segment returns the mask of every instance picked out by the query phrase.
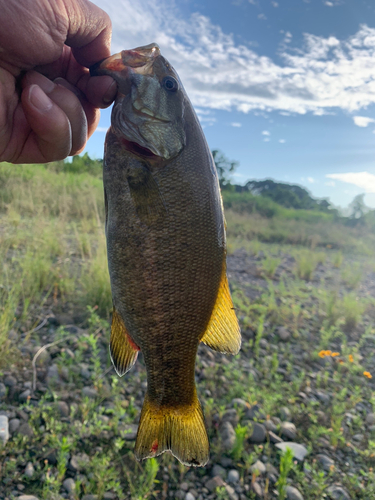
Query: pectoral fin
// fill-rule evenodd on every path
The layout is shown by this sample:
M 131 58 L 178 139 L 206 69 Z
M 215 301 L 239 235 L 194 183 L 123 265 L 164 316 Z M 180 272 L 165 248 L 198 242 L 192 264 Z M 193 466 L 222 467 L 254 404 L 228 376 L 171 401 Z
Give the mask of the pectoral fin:
M 241 337 L 240 330 L 230 293 L 225 266 L 224 267 L 222 277 L 215 305 L 207 328 L 201 340 L 212 349 L 224 353 L 237 354 L 241 346 Z
M 121 317 L 114 308 L 113 312 L 112 321 L 110 343 L 110 353 L 113 364 L 116 371 L 119 376 L 123 376 L 128 371 L 129 371 L 134 364 L 137 358 L 139 347 L 134 343 L 129 334 Z
M 137 167 L 128 175 L 128 182 L 131 196 L 136 208 L 137 213 L 141 221 L 149 225 L 156 222 L 160 217 L 164 217 L 167 212 L 165 204 L 158 185 L 151 173 L 146 167 Z

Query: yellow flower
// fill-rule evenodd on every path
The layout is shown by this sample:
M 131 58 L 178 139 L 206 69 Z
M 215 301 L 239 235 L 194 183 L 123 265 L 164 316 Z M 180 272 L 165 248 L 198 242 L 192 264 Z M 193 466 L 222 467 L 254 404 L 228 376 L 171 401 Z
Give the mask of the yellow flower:
M 350 354 L 349 357 L 349 361 L 352 362 L 354 361 L 353 355 Z
M 372 375 L 369 373 L 371 372 L 365 371 L 363 373 L 364 376 L 370 379 L 372 378 Z
M 332 352 L 331 350 L 326 350 L 325 353 L 326 356 L 331 356 Z
M 326 352 L 327 351 L 323 350 L 319 352 L 319 357 L 324 358 L 326 356 Z
M 341 354 L 338 352 L 334 352 L 330 355 L 333 357 L 339 356 Z

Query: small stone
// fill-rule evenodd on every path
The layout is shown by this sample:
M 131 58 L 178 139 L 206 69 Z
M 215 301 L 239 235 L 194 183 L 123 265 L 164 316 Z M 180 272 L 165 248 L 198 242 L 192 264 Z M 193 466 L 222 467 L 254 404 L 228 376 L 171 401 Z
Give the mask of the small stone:
M 287 486 L 286 489 L 287 499 L 290 500 L 304 500 L 304 498 L 302 495 L 299 491 L 299 490 L 294 487 L 291 486 Z
M 227 478 L 227 482 L 232 483 L 238 483 L 238 482 L 240 478 L 239 472 L 235 469 L 230 469 L 232 470 L 229 470 Z
M 348 492 L 342 487 L 336 486 L 332 486 L 327 489 L 328 494 L 329 494 L 331 499 L 334 500 L 351 500 L 351 497 L 350 497 Z
M 234 398 L 231 403 L 231 406 L 234 408 L 244 409 L 245 410 L 249 408 L 249 404 L 247 402 L 240 398 Z
M 13 435 L 19 429 L 21 421 L 17 418 L 14 418 L 10 420 L 9 425 L 9 433 Z
M 277 431 L 277 427 L 272 420 L 268 419 L 263 423 L 263 424 L 268 431 L 276 432 Z
M 258 419 L 265 420 L 266 417 L 265 416 L 262 410 L 258 404 L 256 404 L 246 410 L 245 415 L 245 417 L 251 420 Z
M 363 441 L 364 437 L 364 435 L 362 434 L 356 434 L 353 436 L 353 440 L 359 442 Z
M 63 486 L 67 492 L 67 493 L 71 494 L 74 493 L 76 487 L 75 482 L 72 478 L 68 478 L 63 481 Z
M 212 469 L 212 477 L 219 476 L 223 479 L 226 477 L 226 471 L 224 468 L 217 464 L 215 464 Z M 182 485 L 181 488 L 182 490 Z
M 283 442 L 283 439 L 278 436 L 273 432 L 269 431 L 268 435 L 270 440 L 270 442 L 274 444 Z
M 255 422 L 251 422 L 252 428 L 252 433 L 250 437 L 249 436 L 249 441 L 252 443 L 263 443 L 266 439 L 266 431 L 265 427 L 261 424 Z
M 289 422 L 285 421 L 287 422 L 282 422 L 281 425 L 280 430 L 282 435 L 287 438 L 292 440 L 296 438 L 297 432 L 295 425 L 293 423 Z
M 188 483 L 184 482 L 182 484 L 181 482 L 180 489 L 183 491 L 187 492 L 189 488 L 189 487 Z
M 187 492 L 185 498 L 185 500 L 195 500 L 195 499 L 194 495 L 190 492 Z
M 317 398 L 324 404 L 329 404 L 331 398 L 328 394 L 323 391 L 317 391 L 316 394 Z
M 284 452 L 289 448 L 292 450 L 294 457 L 295 458 L 300 461 L 303 461 L 305 457 L 308 453 L 307 449 L 302 445 L 297 443 L 288 441 L 289 442 L 278 443 L 275 445 L 276 447 Z
M 31 391 L 28 389 L 27 389 L 21 393 L 18 397 L 20 402 L 26 402 L 31 395 Z
M 211 492 L 213 492 L 219 487 L 225 486 L 225 484 L 223 480 L 220 476 L 216 476 L 209 480 L 205 483 L 205 487 Z
M 88 495 L 84 495 L 81 500 L 98 500 L 98 496 L 96 495 L 90 494 L 86 494 Z
M 5 398 L 6 397 L 7 391 L 5 384 L 4 385 L 1 381 L 0 383 L 0 400 Z
M 238 500 L 238 496 L 233 488 L 229 485 L 225 485 L 225 489 L 228 495 L 229 499 L 230 500 Z
M 375 423 L 375 415 L 374 413 L 370 413 L 368 414 L 367 414 L 365 422 L 366 422 L 366 424 L 370 426 L 370 425 L 374 425 Z
M 115 494 L 111 492 L 105 492 L 103 496 L 103 500 L 115 500 L 117 498 L 116 494 Z
M 286 407 L 282 407 L 279 412 L 281 420 L 284 421 L 289 421 L 291 417 L 291 413 L 289 409 Z
M 30 425 L 29 424 L 25 422 L 20 425 L 18 432 L 20 434 L 30 438 L 33 436 L 34 432 Z
M 79 366 L 81 366 L 81 368 L 80 372 L 81 376 L 87 380 L 90 380 L 91 378 L 91 373 L 89 369 L 87 364 L 83 363 Z
M 259 474 L 264 474 L 266 471 L 266 467 L 264 463 L 259 460 L 258 460 L 250 467 L 250 471 L 253 473 L 257 471 L 258 471 Z
M 8 417 L 4 415 L 0 415 L 0 442 L 4 445 L 6 444 L 9 439 L 9 422 Z
M 35 363 L 37 367 L 47 366 L 51 361 L 51 357 L 50 354 L 47 349 L 43 349 L 45 350 L 41 351 L 37 358 Z M 36 353 L 40 350 L 41 346 L 35 346 L 33 350 L 34 357 Z
M 35 470 L 32 463 L 30 462 L 28 462 L 25 469 L 24 474 L 25 476 L 30 478 L 34 475 L 35 471 Z
M 121 426 L 122 436 L 126 441 L 132 441 L 136 439 L 138 428 L 138 426 L 134 424 L 129 424 Z
M 251 485 L 251 487 L 257 498 L 263 498 L 264 494 L 263 495 L 263 490 L 260 484 L 256 481 L 254 481 Z
M 70 413 L 70 410 L 68 404 L 64 401 L 58 401 L 55 407 L 59 413 L 61 417 L 68 417 Z
M 222 456 L 220 460 L 220 465 L 221 463 L 222 467 L 227 468 L 233 465 L 233 460 L 232 459 L 228 457 Z
M 318 454 L 316 457 L 317 460 L 321 465 L 323 469 L 324 470 L 328 472 L 332 469 L 331 468 L 335 466 L 335 462 L 331 458 L 326 455 L 322 454 Z
M 58 366 L 55 364 L 53 364 L 48 367 L 47 376 L 46 375 L 47 382 L 49 385 L 58 383 L 60 382 L 60 378 Z
M 33 495 L 22 495 L 17 497 L 17 500 L 39 500 L 39 498 Z
M 284 327 L 279 327 L 277 330 L 277 334 L 282 341 L 286 341 L 289 340 L 290 336 L 291 336 L 289 331 Z
M 266 467 L 266 471 L 268 475 L 272 475 L 271 474 L 276 476 L 280 473 L 278 471 L 272 464 L 268 463 L 267 463 L 265 467 Z
M 11 375 L 9 375 L 5 377 L 3 383 L 4 381 L 4 385 L 8 387 L 13 387 L 17 385 L 17 379 Z
M 83 397 L 87 397 L 91 399 L 95 399 L 98 395 L 98 392 L 96 388 L 94 387 L 85 386 L 84 388 L 83 386 L 82 393 Z
M 224 449 L 230 451 L 233 447 L 235 443 L 236 437 L 236 435 L 232 424 L 228 421 L 222 423 L 219 430 L 222 442 Z

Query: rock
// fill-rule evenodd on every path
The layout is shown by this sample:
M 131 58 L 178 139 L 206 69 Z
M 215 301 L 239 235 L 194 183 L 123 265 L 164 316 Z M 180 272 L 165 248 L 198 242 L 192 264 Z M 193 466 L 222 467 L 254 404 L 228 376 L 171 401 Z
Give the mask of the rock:
M 8 387 L 15 387 L 17 384 L 17 379 L 11 375 L 9 375 L 5 377 L 3 381 L 5 386 Z
M 355 441 L 359 442 L 363 441 L 364 437 L 364 435 L 362 434 L 355 434 L 352 439 Z
M 57 410 L 61 417 L 68 417 L 70 414 L 70 409 L 68 404 L 64 401 L 58 401 L 55 405 L 56 410 Z
M 28 462 L 25 469 L 24 474 L 25 476 L 30 478 L 34 475 L 35 471 L 35 470 L 32 463 L 30 462 Z
M 262 410 L 258 404 L 256 404 L 246 410 L 245 415 L 246 418 L 251 420 L 258 419 L 265 420 L 266 417 L 265 416 Z
M 234 484 L 239 482 L 240 476 L 239 472 L 235 469 L 231 469 L 228 473 L 227 480 L 227 482 L 232 483 Z
M 250 471 L 253 473 L 257 471 L 258 471 L 260 475 L 265 473 L 266 471 L 266 467 L 262 461 L 258 460 L 250 467 Z
M 285 437 L 292 440 L 296 438 L 297 432 L 295 425 L 293 423 L 289 422 L 285 421 L 287 422 L 282 422 L 280 428 L 281 434 Z
M 0 415 L 0 442 L 4 445 L 6 444 L 9 439 L 9 421 L 8 417 L 4 415 Z
M 261 485 L 256 481 L 254 481 L 251 485 L 251 487 L 257 498 L 263 498 L 264 495 L 263 492 Z
M 278 470 L 271 464 L 269 463 L 267 463 L 265 467 L 266 467 L 266 471 L 268 475 L 273 475 L 278 476 L 279 474 Z
M 282 407 L 279 412 L 281 420 L 284 421 L 289 421 L 291 417 L 291 413 L 289 409 L 286 407 Z
M 277 332 L 277 334 L 280 339 L 281 340 L 285 342 L 285 341 L 289 340 L 289 339 L 291 335 L 289 331 L 284 327 L 278 327 Z
M 117 495 L 111 492 L 105 492 L 103 496 L 103 500 L 115 500 L 117 497 Z
M 299 491 L 299 490 L 294 487 L 291 486 L 287 486 L 286 489 L 287 499 L 290 500 L 304 500 L 304 498 L 302 495 Z
M 367 414 L 365 422 L 366 422 L 366 424 L 370 426 L 370 425 L 374 425 L 375 423 L 375 415 L 374 413 L 370 413 L 368 414 Z
M 82 395 L 83 397 L 87 397 L 91 399 L 94 399 L 98 396 L 98 392 L 96 388 L 95 387 L 85 386 L 82 390 Z
M 263 424 L 268 431 L 276 432 L 277 431 L 277 427 L 272 420 L 268 419 L 263 423 Z
M 247 402 L 240 398 L 234 398 L 231 403 L 231 405 L 233 408 L 237 408 L 246 410 L 249 408 L 249 404 Z
M 232 425 L 235 428 L 239 421 L 239 418 L 236 409 L 230 409 L 226 411 L 225 411 L 222 417 L 222 423 L 226 421 L 229 421 Z
M 96 495 L 90 494 L 86 494 L 88 495 L 84 495 L 81 500 L 98 500 L 98 496 Z
M 80 375 L 87 380 L 90 380 L 91 378 L 91 373 L 88 368 L 88 365 L 87 365 L 83 363 L 81 365 Z
M 264 426 L 264 425 L 255 422 L 251 422 L 252 428 L 252 433 L 250 437 L 249 438 L 249 442 L 254 443 L 263 443 L 266 439 L 266 430 Z
M 351 500 L 351 498 L 348 493 L 343 487 L 336 486 L 332 486 L 327 489 L 328 494 L 329 494 L 331 499 L 334 500 Z
M 212 469 L 212 477 L 219 476 L 223 479 L 226 477 L 227 473 L 225 469 L 219 465 L 217 464 L 215 464 Z M 182 490 L 182 486 L 181 484 L 181 488 Z
M 21 421 L 17 418 L 13 418 L 9 423 L 9 433 L 13 435 L 19 429 Z
M 228 495 L 229 499 L 230 500 L 238 500 L 238 496 L 235 491 L 230 485 L 226 485 L 225 488 L 226 491 Z
M 5 384 L 4 385 L 1 381 L 0 383 L 0 400 L 4 399 L 6 397 L 7 391 Z
M 68 478 L 63 481 L 63 486 L 67 492 L 67 493 L 72 494 L 75 492 L 76 484 L 75 486 L 75 482 L 72 478 Z
M 209 491 L 213 492 L 217 489 L 216 488 L 224 486 L 225 484 L 223 480 L 220 476 L 216 476 L 206 482 L 205 485 L 205 486 Z
M 30 389 L 27 389 L 21 393 L 18 398 L 20 402 L 26 402 L 31 395 L 31 393 Z
M 329 457 L 323 454 L 318 454 L 316 457 L 317 460 L 324 470 L 328 472 L 335 466 L 335 462 Z
M 236 437 L 236 435 L 232 424 L 228 421 L 222 423 L 219 429 L 220 434 L 222 442 L 224 449 L 230 451 L 233 447 L 235 443 Z
M 17 500 L 39 500 L 39 498 L 33 495 L 22 495 L 17 497 Z
M 27 413 L 21 409 L 17 409 L 16 412 L 17 416 L 21 419 L 26 422 L 28 421 L 29 417 Z
M 47 349 L 44 349 L 38 356 L 35 363 L 37 367 L 47 366 L 51 362 L 51 358 L 50 354 Z M 33 349 L 33 357 L 40 350 L 41 346 L 35 346 Z
M 288 441 L 289 442 L 277 443 L 275 446 L 279 449 L 285 452 L 288 447 L 292 450 L 294 458 L 295 458 L 300 461 L 303 461 L 305 457 L 308 453 L 308 450 L 302 445 L 294 442 Z
M 283 439 L 278 436 L 273 432 L 270 431 L 268 434 L 270 441 L 270 442 L 274 444 L 283 442 Z
M 220 460 L 220 464 L 225 468 L 232 466 L 233 462 L 234 461 L 230 458 L 225 456 L 222 456 Z
M 132 441 L 136 439 L 137 432 L 138 428 L 138 426 L 134 424 L 128 424 L 121 426 L 122 436 L 126 441 Z
M 331 398 L 328 394 L 323 391 L 318 391 L 317 390 L 316 395 L 319 401 L 326 405 L 329 404 Z
M 187 494 L 186 492 L 185 500 L 195 500 L 195 498 L 193 494 L 189 492 Z
M 26 422 L 20 425 L 18 432 L 20 434 L 30 438 L 33 436 L 34 432 L 30 425 Z
M 187 492 L 189 488 L 189 487 L 188 483 L 184 482 L 182 484 L 181 482 L 180 489 L 183 491 Z
M 48 369 L 46 379 L 48 385 L 55 384 L 56 384 L 62 381 L 60 379 L 59 370 L 57 364 L 53 364 L 48 367 Z

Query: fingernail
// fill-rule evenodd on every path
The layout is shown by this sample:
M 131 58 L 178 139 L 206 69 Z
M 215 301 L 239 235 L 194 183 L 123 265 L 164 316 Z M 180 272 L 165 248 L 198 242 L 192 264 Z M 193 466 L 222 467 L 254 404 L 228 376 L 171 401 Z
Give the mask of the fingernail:
M 111 103 L 114 99 L 116 95 L 117 91 L 117 85 L 115 81 L 113 80 L 111 84 L 110 84 L 103 97 L 103 101 L 106 105 L 107 104 Z
M 29 93 L 29 97 L 30 101 L 34 107 L 38 109 L 38 111 L 46 112 L 52 108 L 53 102 L 47 96 L 39 86 L 34 84 L 30 88 Z

